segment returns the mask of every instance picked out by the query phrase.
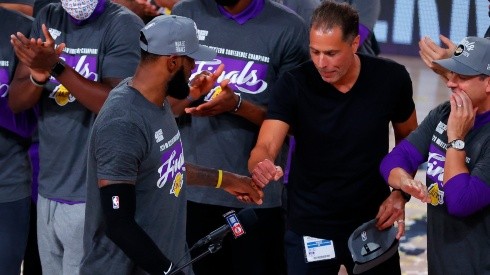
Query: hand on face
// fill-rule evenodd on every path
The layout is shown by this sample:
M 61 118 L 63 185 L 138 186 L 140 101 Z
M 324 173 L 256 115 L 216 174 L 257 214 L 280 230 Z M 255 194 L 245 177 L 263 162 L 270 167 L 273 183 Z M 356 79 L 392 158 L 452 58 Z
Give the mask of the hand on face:
M 468 95 L 463 91 L 454 90 L 450 97 L 451 110 L 448 121 L 447 129 L 448 141 L 451 141 L 455 139 L 464 139 L 468 132 L 473 128 L 475 120 L 476 115 L 478 108 L 473 106 L 472 102 Z

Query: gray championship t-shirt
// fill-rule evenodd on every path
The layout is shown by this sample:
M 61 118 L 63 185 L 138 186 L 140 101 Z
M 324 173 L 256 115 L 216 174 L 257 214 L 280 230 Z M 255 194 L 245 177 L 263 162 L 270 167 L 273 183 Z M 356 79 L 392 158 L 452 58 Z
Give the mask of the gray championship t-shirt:
M 427 228 L 428 268 L 429 274 L 489 274 L 490 252 L 490 205 L 473 214 L 465 217 L 457 217 L 448 213 L 443 182 L 446 148 L 448 140 L 447 133 L 447 123 L 450 111 L 450 102 L 445 102 L 431 111 L 417 129 L 408 136 L 407 140 L 417 148 L 420 153 L 426 157 L 428 164 L 426 176 L 426 184 L 431 201 L 427 207 Z M 471 175 L 490 185 L 490 123 L 486 122 L 483 126 L 480 121 L 480 127 L 472 128 L 465 138 L 466 165 Z
M 195 73 L 205 70 L 214 72 L 221 63 L 225 64 L 224 75 L 218 79 L 218 83 L 226 77 L 231 80 L 229 85 L 246 100 L 267 107 L 270 95 L 270 89 L 281 74 L 308 59 L 308 32 L 303 20 L 290 10 L 275 2 L 266 1 L 262 11 L 255 17 L 241 25 L 221 14 L 214 0 L 201 0 L 199 1 L 182 1 L 175 6 L 171 13 L 191 18 L 196 22 L 199 34 L 200 43 L 214 48 L 219 55 L 212 61 L 196 61 Z M 216 116 L 206 117 L 180 117 L 179 122 L 186 158 L 189 162 L 204 166 L 222 169 L 243 175 L 249 175 L 247 164 L 251 151 L 255 145 L 259 130 L 258 126 L 243 118 L 230 113 L 224 113 Z M 251 205 L 242 203 L 223 190 L 210 187 L 189 187 L 188 199 L 194 202 L 232 207 L 246 207 Z M 265 189 L 264 203 L 260 207 L 267 208 L 281 206 L 282 182 L 272 182 Z M 285 149 L 276 162 L 284 165 Z
M 31 195 L 31 168 L 29 160 L 28 151 L 30 143 L 30 136 L 35 128 L 36 124 L 36 117 L 33 111 L 29 110 L 18 114 L 13 114 L 8 105 L 8 97 L 11 81 L 18 62 L 13 49 L 10 43 L 10 34 L 21 32 L 28 37 L 32 24 L 32 18 L 26 16 L 20 13 L 0 7 L 0 18 L 2 18 L 2 35 L 0 39 L 0 144 L 0 203 L 16 201 L 27 197 Z
M 184 157 L 180 135 L 168 102 L 162 107 L 155 106 L 125 81 L 112 91 L 104 106 L 96 119 L 90 139 L 88 165 L 86 214 L 84 234 L 84 257 L 82 261 L 81 274 L 145 274 L 105 234 L 105 225 L 102 212 L 98 184 L 98 179 L 136 182 L 136 204 L 135 219 L 138 224 L 151 238 L 167 258 L 176 264 L 186 253 L 185 231 L 186 221 L 186 193 Z M 188 262 L 188 255 L 180 264 Z
M 310 25 L 311 17 L 313 13 L 314 10 L 320 5 L 321 1 L 322 0 L 274 0 L 274 1 L 282 4 L 291 9 L 303 18 L 308 26 Z
M 41 30 L 41 24 L 46 24 L 56 44 L 65 43 L 66 47 L 61 55 L 61 59 L 87 79 L 99 82 L 105 78 L 118 78 L 123 79 L 132 75 L 139 61 L 139 33 L 144 24 L 140 18 L 124 8 L 107 0 L 104 12 L 95 20 L 80 26 L 73 24 L 67 13 L 63 9 L 60 4 L 51 4 L 42 9 L 35 20 L 32 32 L 32 37 L 43 37 Z M 52 77 L 44 90 L 40 100 L 39 137 L 39 153 L 40 161 L 39 184 L 39 193 L 44 197 L 51 199 L 61 199 L 71 201 L 85 201 L 85 185 L 88 136 L 96 115 L 82 105 L 65 87 Z

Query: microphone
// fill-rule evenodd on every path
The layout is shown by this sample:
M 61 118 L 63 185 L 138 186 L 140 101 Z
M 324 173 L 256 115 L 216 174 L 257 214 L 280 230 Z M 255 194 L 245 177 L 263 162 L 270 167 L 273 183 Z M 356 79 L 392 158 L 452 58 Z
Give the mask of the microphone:
M 228 223 L 213 231 L 203 238 L 196 242 L 190 250 L 224 238 L 230 231 L 234 234 L 235 239 L 246 233 L 245 228 L 248 230 L 252 228 L 254 224 L 259 220 L 255 212 L 252 208 L 246 208 L 239 211 L 235 216 L 235 211 L 231 210 L 223 215 Z

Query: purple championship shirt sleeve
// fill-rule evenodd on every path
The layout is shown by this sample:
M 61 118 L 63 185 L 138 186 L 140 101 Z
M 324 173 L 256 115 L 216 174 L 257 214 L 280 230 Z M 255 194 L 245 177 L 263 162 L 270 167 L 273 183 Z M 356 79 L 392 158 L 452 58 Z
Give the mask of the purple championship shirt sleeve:
M 490 204 L 490 186 L 477 177 L 469 175 L 468 173 L 462 173 L 453 177 L 447 181 L 443 188 L 445 201 L 449 214 L 459 217 L 466 217 L 482 209 Z
M 283 180 L 284 184 L 287 184 L 288 182 L 289 175 L 291 166 L 292 156 L 295 149 L 295 146 L 296 144 L 294 136 L 289 136 L 289 148 L 287 157 L 287 161 L 285 166 Z
M 367 27 L 360 23 L 359 24 L 359 29 L 360 41 L 359 45 L 362 45 L 368 36 L 370 32 L 370 31 Z
M 404 139 L 387 155 L 383 159 L 380 165 L 380 172 L 387 183 L 388 179 L 391 170 L 398 167 L 403 169 L 407 172 L 411 174 L 417 171 L 419 165 L 424 162 L 424 157 L 411 143 Z

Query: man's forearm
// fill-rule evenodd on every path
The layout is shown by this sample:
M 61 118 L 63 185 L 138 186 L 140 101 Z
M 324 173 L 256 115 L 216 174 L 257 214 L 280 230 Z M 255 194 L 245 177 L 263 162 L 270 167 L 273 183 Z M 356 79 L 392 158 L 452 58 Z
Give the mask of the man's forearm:
M 267 152 L 264 147 L 257 145 L 256 146 L 251 152 L 250 157 L 248 161 L 248 169 L 251 173 L 258 163 L 266 159 L 270 159 L 273 163 L 275 160 L 275 158 L 271 157 Z
M 25 65 L 19 64 L 17 70 L 11 83 L 10 84 L 8 101 L 10 109 L 15 113 L 17 113 L 31 108 L 35 106 L 39 100 L 43 91 L 43 87 L 36 85 L 31 81 L 30 76 L 30 71 Z M 38 79 L 37 81 L 42 81 Z
M 132 184 L 111 184 L 100 188 L 100 195 L 102 207 L 106 223 L 106 234 L 135 264 L 151 274 L 163 274 L 172 268 L 172 264 L 170 260 L 166 258 L 154 242 L 140 226 L 136 222 L 134 218 L 136 206 L 135 186 Z M 113 197 L 117 197 L 120 203 L 118 208 L 113 207 Z
M 235 183 L 236 180 L 242 178 L 246 177 L 225 171 L 205 167 L 189 163 L 186 163 L 187 180 L 188 184 L 192 185 L 210 187 L 215 187 L 219 188 L 222 182 Z
M 78 73 L 78 72 L 66 65 L 65 69 L 57 78 L 58 81 L 83 105 L 92 112 L 97 113 L 99 112 L 109 93 L 111 89 L 115 86 L 114 83 L 111 85 L 97 82 L 87 79 Z
M 242 100 L 241 105 L 240 105 L 238 110 L 233 113 L 244 118 L 248 120 L 258 126 L 260 126 L 263 122 L 266 116 L 266 112 L 267 112 L 266 108 L 255 104 L 247 100 L 243 99 Z

